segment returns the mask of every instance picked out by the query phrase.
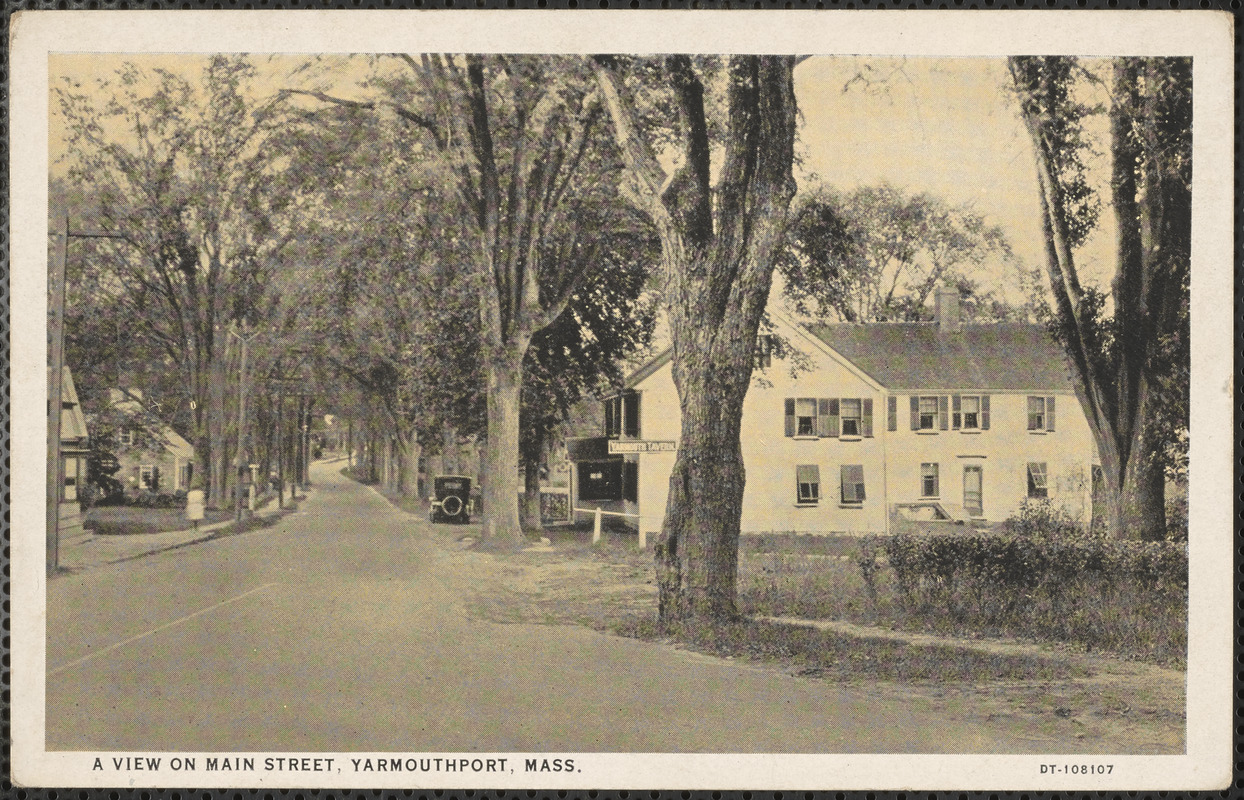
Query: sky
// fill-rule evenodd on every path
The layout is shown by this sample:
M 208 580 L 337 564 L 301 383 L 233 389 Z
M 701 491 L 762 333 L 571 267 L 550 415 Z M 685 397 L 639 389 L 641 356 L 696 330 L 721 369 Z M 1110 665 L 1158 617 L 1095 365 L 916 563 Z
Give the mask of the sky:
M 800 117 L 797 176 L 802 190 L 819 181 L 846 190 L 885 181 L 915 193 L 928 192 L 955 204 L 968 204 L 989 222 L 1003 227 L 1024 267 L 1043 264 L 1039 201 L 1031 146 L 1015 105 L 1006 92 L 1009 81 L 1004 58 L 914 58 L 834 56 L 809 58 L 796 69 L 795 88 Z M 106 75 L 128 60 L 193 76 L 205 57 L 189 55 L 118 55 L 76 54 L 51 57 L 52 87 L 59 85 L 59 75 L 89 84 L 93 76 Z M 303 57 L 256 57 L 262 87 L 290 86 L 308 80 L 331 84 L 335 73 L 290 74 Z M 1079 254 L 1085 280 L 1105 281 L 1111 261 L 1109 214 L 1100 230 Z M 1016 303 L 1024 299 L 1016 287 L 1017 275 L 1000 273 L 977 276 Z M 49 142 L 53 164 L 64 151 L 53 106 Z M 334 92 L 349 95 L 362 70 L 340 73 Z

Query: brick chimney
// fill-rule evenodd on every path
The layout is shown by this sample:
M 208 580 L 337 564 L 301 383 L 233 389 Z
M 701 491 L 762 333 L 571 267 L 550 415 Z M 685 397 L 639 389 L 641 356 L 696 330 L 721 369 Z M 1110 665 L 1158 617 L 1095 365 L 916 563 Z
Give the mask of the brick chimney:
M 935 319 L 940 332 L 951 332 L 960 330 L 961 326 L 958 291 L 954 288 L 940 283 L 935 290 Z

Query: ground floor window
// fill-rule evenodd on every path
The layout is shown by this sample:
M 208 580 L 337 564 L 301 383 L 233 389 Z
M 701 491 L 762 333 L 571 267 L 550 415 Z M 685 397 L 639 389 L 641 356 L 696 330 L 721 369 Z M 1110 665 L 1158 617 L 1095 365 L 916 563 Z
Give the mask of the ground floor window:
M 140 465 L 139 470 L 139 481 L 142 488 L 154 491 L 158 489 L 158 468 L 153 465 Z
M 1047 466 L 1045 462 L 1030 462 L 1027 466 L 1027 496 L 1032 499 L 1048 499 Z
M 193 477 L 193 463 L 187 463 L 180 466 L 179 477 L 179 488 L 183 489 L 187 489 Z
M 803 504 L 814 504 L 819 502 L 819 467 L 815 465 L 797 465 L 797 502 Z
M 841 465 L 841 500 L 844 505 L 861 505 L 865 499 L 865 487 L 863 465 Z
M 939 465 L 936 463 L 921 463 L 921 496 L 927 498 L 939 497 Z

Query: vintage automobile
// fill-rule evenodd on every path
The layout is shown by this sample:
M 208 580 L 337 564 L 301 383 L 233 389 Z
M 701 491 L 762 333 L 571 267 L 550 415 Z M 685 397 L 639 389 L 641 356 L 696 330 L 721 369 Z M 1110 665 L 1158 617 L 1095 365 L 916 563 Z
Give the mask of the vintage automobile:
M 469 521 L 474 505 L 471 495 L 472 478 L 465 476 L 446 475 L 435 477 L 433 483 L 433 493 L 430 518 L 432 522 L 444 522 L 465 523 Z

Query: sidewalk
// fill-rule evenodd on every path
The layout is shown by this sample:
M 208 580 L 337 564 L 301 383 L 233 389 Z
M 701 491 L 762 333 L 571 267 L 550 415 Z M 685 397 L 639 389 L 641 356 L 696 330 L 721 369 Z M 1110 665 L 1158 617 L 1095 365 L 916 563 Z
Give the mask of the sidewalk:
M 62 541 L 59 559 L 61 570 L 77 572 L 132 559 L 187 545 L 218 538 L 233 529 L 235 522 L 233 519 L 183 530 L 146 534 L 112 535 L 98 536 L 88 529 L 84 535 Z M 274 498 L 252 514 L 253 518 L 260 520 L 276 517 L 291 508 L 282 509 Z M 298 504 L 304 503 L 314 490 L 307 489 L 295 499 Z

